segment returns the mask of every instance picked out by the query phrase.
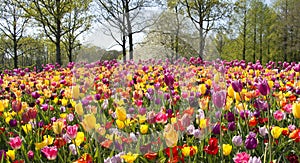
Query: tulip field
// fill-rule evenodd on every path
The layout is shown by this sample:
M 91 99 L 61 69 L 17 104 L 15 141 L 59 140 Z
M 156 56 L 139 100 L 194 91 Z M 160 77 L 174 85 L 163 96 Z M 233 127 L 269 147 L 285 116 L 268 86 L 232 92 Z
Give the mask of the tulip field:
M 43 66 L 43 70 L 15 69 L 1 71 L 0 79 L 0 162 L 9 162 L 13 163 L 30 162 L 107 163 L 166 163 L 188 162 L 207 163 L 299 163 L 300 155 L 300 63 L 272 62 L 262 64 L 258 61 L 254 63 L 236 60 L 232 61 L 217 60 L 213 61 L 204 61 L 198 58 L 181 59 L 172 63 L 167 60 L 152 60 L 122 63 L 115 60 L 107 61 L 97 61 L 93 63 L 70 63 L 64 67 L 50 64 Z

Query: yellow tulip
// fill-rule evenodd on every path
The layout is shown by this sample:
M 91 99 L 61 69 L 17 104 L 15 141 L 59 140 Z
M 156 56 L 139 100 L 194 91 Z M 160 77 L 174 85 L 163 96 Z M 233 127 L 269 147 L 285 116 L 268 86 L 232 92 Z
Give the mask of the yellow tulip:
M 15 159 L 15 150 L 8 150 L 6 153 L 7 157 L 8 155 L 9 157 L 13 162 Z
M 6 99 L 2 101 L 3 103 L 4 108 L 8 108 L 8 107 L 10 103 L 11 102 L 7 99 Z
M 205 94 L 207 89 L 205 84 L 200 84 L 199 86 L 199 90 L 202 95 L 204 95 Z
M 283 129 L 277 126 L 276 126 L 274 127 L 273 127 L 271 131 L 271 136 L 272 134 L 273 138 L 277 139 L 281 134 L 283 130 Z
M 84 116 L 83 122 L 83 126 L 87 132 L 88 131 L 89 131 L 95 128 L 96 124 L 96 119 L 94 115 L 95 114 L 88 114 Z
M 239 93 L 234 92 L 234 97 L 237 101 L 241 101 L 241 98 Z
M 44 142 L 47 144 L 45 145 L 49 145 L 53 144 L 54 138 L 49 135 L 45 135 L 43 136 Z
M 147 120 L 146 115 L 143 116 L 139 115 L 138 114 L 139 119 L 139 123 L 143 123 Z
M 126 120 L 126 110 L 122 107 L 117 107 L 116 110 L 116 115 L 119 120 L 124 121 Z
M 23 131 L 26 133 L 26 134 L 32 130 L 32 125 L 30 124 L 26 124 L 22 126 Z
M 116 121 L 117 126 L 119 129 L 123 129 L 125 126 L 124 122 L 119 120 L 118 118 Z
M 83 108 L 81 103 L 79 103 L 75 105 L 75 112 L 80 116 L 82 116 L 84 113 Z
M 78 85 L 74 86 L 72 88 L 72 97 L 75 99 L 79 99 L 80 90 Z
M 60 119 L 61 118 L 65 119 L 66 118 L 68 114 L 66 113 L 61 113 L 60 115 Z
M 177 145 L 178 138 L 178 134 L 174 128 L 175 127 L 171 124 L 167 124 L 164 129 L 163 135 L 165 139 L 166 143 L 167 146 L 169 147 L 173 147 Z
M 227 156 L 231 153 L 232 149 L 232 146 L 229 144 L 223 144 L 223 155 Z
M 5 121 L 8 125 L 9 123 L 12 118 L 13 117 L 9 116 L 5 118 Z
M 63 98 L 61 102 L 62 104 L 62 106 L 66 106 L 68 103 L 68 99 Z
M 124 159 L 126 163 L 132 163 L 137 159 L 138 155 L 139 154 L 133 154 L 129 152 L 128 154 L 124 155 L 123 155 L 120 157 Z
M 0 104 L 0 112 L 4 112 L 4 105 L 1 99 Z
M 182 153 L 185 157 L 190 156 L 190 147 L 183 147 L 182 149 Z
M 176 117 L 172 117 L 171 120 L 171 124 L 175 124 L 177 122 L 177 118 Z
M 295 118 L 300 118 L 300 103 L 294 103 L 292 107 L 292 111 Z
M 142 134 L 146 134 L 148 131 L 149 126 L 147 125 L 141 125 L 140 127 L 140 131 Z
M 76 146 L 80 146 L 80 145 L 84 140 L 84 132 L 78 132 L 75 139 L 75 144 Z
M 212 81 L 213 80 L 209 79 L 205 81 L 205 85 L 206 84 L 210 86 L 212 85 Z
M 272 89 L 274 85 L 274 82 L 270 80 L 268 82 L 269 87 Z
M 56 105 L 57 104 L 59 100 L 56 96 L 56 99 L 55 97 L 53 101 Z
M 37 150 L 37 151 L 43 148 L 43 147 L 47 146 L 47 142 L 45 141 L 40 142 L 42 143 L 35 143 L 35 150 Z
M 201 129 L 205 129 L 207 126 L 207 120 L 203 118 L 201 118 L 200 121 L 199 126 Z
M 231 85 L 228 87 L 227 93 L 228 91 L 228 96 L 232 98 L 234 97 L 234 93 L 235 93 Z
M 62 132 L 62 131 L 64 127 L 64 123 L 61 121 L 55 121 L 57 122 L 53 122 L 52 128 L 54 133 L 57 134 L 63 133 Z

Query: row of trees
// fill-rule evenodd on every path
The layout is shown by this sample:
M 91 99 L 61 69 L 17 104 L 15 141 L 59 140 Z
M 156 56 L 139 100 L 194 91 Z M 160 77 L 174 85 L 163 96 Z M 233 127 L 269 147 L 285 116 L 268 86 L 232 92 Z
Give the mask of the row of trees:
M 300 6 L 300 1 L 296 0 L 277 0 L 270 4 L 266 4 L 261 0 L 237 0 L 234 11 L 229 22 L 229 30 L 225 31 L 219 31 L 215 36 L 215 41 L 218 50 L 224 59 L 229 59 L 233 58 L 242 59 L 249 61 L 253 61 L 259 60 L 265 62 L 270 60 L 281 61 L 300 61 L 300 36 L 299 32 L 300 28 L 299 24 L 300 18 L 300 11 L 298 10 Z
M 76 1 L 67 0 L 1 0 L 1 18 L 0 22 L 1 38 L 3 41 L 1 45 L 1 53 L 2 59 L 8 60 L 13 59 L 15 68 L 17 68 L 19 63 L 18 59 L 22 56 L 24 58 L 25 53 L 33 56 L 37 49 L 32 47 L 37 46 L 31 42 L 36 40 L 40 44 L 44 44 L 43 49 L 49 48 L 42 42 L 51 42 L 55 47 L 55 51 L 56 61 L 58 64 L 62 64 L 62 54 L 61 47 L 64 46 L 66 55 L 71 62 L 72 60 L 73 52 L 80 44 L 78 37 L 84 32 L 90 29 L 93 15 L 89 14 L 90 8 L 91 0 L 74 0 Z M 41 56 L 37 55 L 36 54 L 37 60 L 41 59 L 42 53 Z M 30 35 L 30 33 L 38 34 L 37 39 L 35 35 Z M 40 47 L 37 52 L 41 52 Z M 26 45 L 31 44 L 30 47 Z M 35 49 L 34 53 L 31 51 Z
M 134 37 L 141 32 L 146 36 L 140 46 L 158 47 L 169 50 L 164 57 L 175 59 L 181 56 L 187 57 L 196 56 L 206 59 L 217 57 L 224 59 L 243 59 L 249 61 L 260 60 L 264 62 L 271 60 L 295 61 L 300 60 L 300 39 L 299 28 L 300 14 L 298 9 L 300 5 L 299 0 L 275 0 L 267 5 L 263 0 L 154 0 L 48 0 L 1 0 L 0 36 L 0 60 L 3 65 L 9 67 L 12 61 L 15 68 L 40 63 L 56 62 L 62 64 L 73 61 L 82 46 L 79 37 L 90 29 L 93 23 L 100 23 L 104 28 L 103 32 L 113 38 L 118 46 L 122 48 L 123 61 L 126 61 L 126 55 L 129 54 L 129 59 L 134 59 Z M 157 14 L 149 14 L 149 10 L 154 10 Z M 115 51 L 113 56 L 117 57 Z

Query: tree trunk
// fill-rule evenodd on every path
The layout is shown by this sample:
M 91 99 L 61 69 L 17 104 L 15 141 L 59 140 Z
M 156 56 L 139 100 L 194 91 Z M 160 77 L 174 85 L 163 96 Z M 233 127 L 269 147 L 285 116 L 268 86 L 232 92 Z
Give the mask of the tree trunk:
M 17 46 L 17 42 L 16 38 L 14 38 L 13 43 L 14 57 L 13 56 L 14 64 L 14 68 L 18 68 L 18 59 L 17 48 L 18 44 Z
M 122 45 L 123 61 L 125 64 L 126 61 L 126 38 L 125 34 L 123 34 Z
M 176 28 L 175 43 L 175 60 L 178 60 L 179 58 L 179 53 L 178 55 L 179 51 L 179 32 L 180 28 L 178 13 L 179 15 L 177 6 L 175 7 L 176 19 L 176 24 L 177 22 L 176 26 L 177 24 Z
M 247 12 L 247 4 L 245 3 L 244 15 L 243 28 L 243 44 L 242 59 L 245 60 L 246 60 L 246 35 L 247 21 L 247 16 L 246 18 Z
M 72 49 L 70 45 L 68 49 L 69 53 L 68 51 L 69 55 L 68 54 L 69 57 L 69 62 L 72 62 Z
M 56 43 L 55 41 L 56 49 L 56 62 L 60 65 L 62 65 L 61 56 L 61 49 L 60 45 L 61 41 L 61 19 L 58 15 L 58 17 L 56 17 L 56 23 L 57 27 L 56 36 Z M 56 0 L 57 5 L 57 9 L 58 11 L 59 10 L 60 6 L 60 0 Z M 57 11 L 57 12 L 58 14 L 59 12 Z
M 129 7 L 129 1 L 125 1 L 125 14 L 127 25 L 128 38 L 129 44 L 129 59 L 132 60 L 133 58 L 133 37 L 132 28 L 129 12 L 130 12 Z
M 288 8 L 287 0 L 285 0 L 285 8 L 286 6 L 285 11 L 285 20 L 286 18 L 285 22 L 286 20 L 285 24 L 286 23 L 284 31 L 283 46 L 284 61 L 287 61 L 287 47 L 288 31 L 287 23 L 288 11 L 287 12 Z
M 14 58 L 13 56 L 14 64 L 14 68 L 18 68 L 18 56 L 17 49 L 18 51 L 17 47 L 18 49 L 17 33 L 17 19 L 15 14 L 13 17 L 13 35 L 12 33 L 13 37 L 12 35 L 13 39 L 13 49 L 14 55 L 13 53 Z M 14 12 L 15 13 L 16 13 L 15 9 Z
M 263 35 L 262 37 L 263 33 L 262 35 L 262 29 L 260 29 L 260 37 L 259 35 L 260 39 L 260 43 L 259 41 L 260 47 L 260 55 L 259 59 L 261 62 L 262 64 L 263 50 Z
M 60 44 L 60 37 L 57 36 L 55 44 L 56 46 L 56 62 L 60 65 L 62 65 L 61 56 L 61 51 L 60 47 L 61 49 Z
M 200 39 L 199 46 L 200 46 L 199 49 L 200 47 L 199 52 L 199 56 L 202 60 L 204 56 L 204 53 L 205 41 L 203 29 L 203 25 L 201 25 L 199 33 L 199 38 L 200 36 L 199 41 Z
M 257 21 L 256 23 L 256 18 L 257 16 L 255 12 L 254 19 L 254 29 L 252 30 L 254 30 L 253 45 L 253 64 L 256 60 L 256 36 L 257 32 L 256 25 Z

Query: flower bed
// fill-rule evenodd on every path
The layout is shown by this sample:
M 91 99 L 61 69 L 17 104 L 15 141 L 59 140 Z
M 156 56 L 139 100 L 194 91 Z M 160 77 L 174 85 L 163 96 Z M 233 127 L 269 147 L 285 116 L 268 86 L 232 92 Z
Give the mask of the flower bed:
M 136 162 L 251 162 L 299 162 L 300 148 L 299 142 L 300 138 L 300 64 L 294 63 L 278 63 L 270 62 L 263 66 L 259 62 L 247 64 L 243 61 L 204 61 L 193 58 L 189 61 L 182 59 L 172 64 L 166 61 L 155 61 L 151 60 L 137 63 L 129 62 L 122 64 L 115 61 L 96 62 L 91 64 L 81 63 L 71 63 L 65 68 L 53 65 L 46 65 L 42 72 L 35 72 L 27 69 L 5 70 L 0 77 L 1 92 L 0 97 L 0 159 L 4 162 Z

